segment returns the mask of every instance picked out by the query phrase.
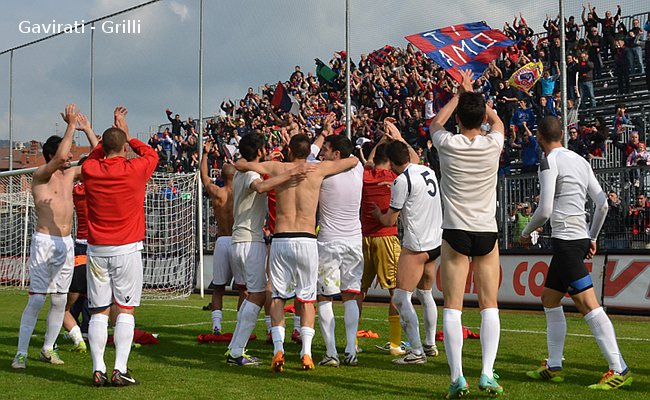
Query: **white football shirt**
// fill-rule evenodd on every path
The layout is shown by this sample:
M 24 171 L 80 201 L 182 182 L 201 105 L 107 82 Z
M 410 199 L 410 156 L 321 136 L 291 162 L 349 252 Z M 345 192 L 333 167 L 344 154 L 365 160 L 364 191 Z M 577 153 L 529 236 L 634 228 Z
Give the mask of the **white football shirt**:
M 441 196 L 444 207 L 443 229 L 455 229 L 473 232 L 498 232 L 496 220 L 496 204 L 497 174 L 500 156 L 504 145 L 504 137 L 502 133 L 493 131 L 484 136 L 477 136 L 472 140 L 461 134 L 454 135 L 443 129 L 431 134 L 433 145 L 437 148 L 439 156 L 441 169 Z
M 252 183 L 262 177 L 257 173 L 252 171 L 244 172 L 237 171 L 233 178 L 233 187 L 234 219 L 231 243 L 248 242 L 263 242 L 263 226 L 265 218 L 267 214 L 267 195 L 258 193 L 250 187 Z
M 359 212 L 361 205 L 364 169 L 362 163 L 357 163 L 357 166 L 349 170 L 328 177 L 323 180 L 320 191 L 319 204 L 319 221 L 320 229 L 317 240 L 322 242 L 343 239 L 351 240 L 356 239 L 361 240 L 361 225 Z
M 588 238 L 596 240 L 607 215 L 607 197 L 597 180 L 588 162 L 576 153 L 565 148 L 560 147 L 552 149 L 545 159 L 540 163 L 539 175 L 540 187 L 540 203 L 529 223 L 524 229 L 522 236 L 528 236 L 536 229 L 542 226 L 550 216 L 552 232 L 552 237 L 564 240 L 576 240 Z M 587 223 L 587 214 L 585 207 L 587 194 L 596 203 L 596 211 L 589 231 Z
M 403 247 L 413 251 L 427 251 L 432 250 L 441 245 L 442 237 L 442 212 L 439 187 L 435 174 L 430 168 L 421 165 L 409 164 L 405 170 L 395 179 L 391 188 L 391 195 L 390 208 L 396 211 L 400 211 L 400 217 L 404 232 L 402 243 Z

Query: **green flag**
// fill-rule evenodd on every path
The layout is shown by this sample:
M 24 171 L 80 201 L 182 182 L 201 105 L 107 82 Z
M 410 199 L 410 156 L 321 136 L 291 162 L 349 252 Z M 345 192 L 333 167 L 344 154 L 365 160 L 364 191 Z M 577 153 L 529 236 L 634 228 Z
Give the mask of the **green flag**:
M 316 73 L 318 78 L 328 82 L 333 83 L 338 76 L 339 75 L 320 60 L 321 59 L 315 58 L 316 66 Z

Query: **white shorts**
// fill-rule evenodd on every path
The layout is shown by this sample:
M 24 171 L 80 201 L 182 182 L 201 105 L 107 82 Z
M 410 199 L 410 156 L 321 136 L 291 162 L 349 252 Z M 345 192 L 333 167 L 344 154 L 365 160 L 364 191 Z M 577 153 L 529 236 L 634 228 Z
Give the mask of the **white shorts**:
M 29 273 L 30 285 L 29 292 L 42 294 L 55 293 L 59 293 L 63 294 L 68 293 L 70 285 L 72 280 L 74 267 L 74 242 L 70 236 L 62 237 L 45 234 L 38 232 L 33 232 L 30 248 L 30 255 L 27 264 Z
M 272 294 L 274 298 L 290 299 L 295 296 L 300 302 L 315 302 L 318 273 L 318 246 L 314 236 L 299 236 L 285 237 L 281 234 L 276 234 L 273 238 L 271 245 L 269 266 L 270 278 L 272 286 Z
M 129 309 L 140 305 L 143 281 L 143 271 L 141 249 L 127 253 L 113 256 L 101 256 L 89 254 L 87 258 L 87 265 L 88 305 L 90 309 L 104 309 L 115 303 L 118 307 Z
M 260 293 L 265 292 L 267 280 L 266 277 L 266 244 L 263 242 L 239 242 L 231 244 L 231 265 L 236 284 L 241 281 L 250 293 Z
M 230 259 L 231 259 L 231 236 L 223 236 L 217 238 L 213 255 L 213 276 L 212 283 L 218 286 L 227 285 L 231 282 L 233 275 Z M 235 280 L 235 285 L 240 285 L 244 284 L 243 280 L 239 281 Z
M 361 292 L 361 281 L 363 274 L 364 265 L 362 241 L 358 240 L 336 240 L 325 242 L 318 242 L 318 256 L 319 260 L 318 277 L 318 295 L 332 296 L 344 292 L 350 292 L 358 294 Z

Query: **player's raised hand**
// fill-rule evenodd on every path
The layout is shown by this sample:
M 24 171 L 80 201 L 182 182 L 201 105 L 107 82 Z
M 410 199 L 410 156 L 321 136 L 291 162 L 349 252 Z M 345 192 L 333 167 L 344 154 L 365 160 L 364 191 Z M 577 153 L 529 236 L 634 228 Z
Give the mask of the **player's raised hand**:
M 391 117 L 387 117 L 384 121 L 384 129 L 389 139 L 396 141 L 404 141 L 404 140 L 399 130 L 396 126 L 396 122 L 395 118 Z
M 209 153 L 213 146 L 213 142 L 214 143 L 212 138 L 207 138 L 203 146 L 203 152 L 205 153 Z
M 460 71 L 461 79 L 460 85 L 459 87 L 462 93 L 463 92 L 473 92 L 473 88 L 474 80 L 472 79 L 473 75 L 473 73 L 471 69 L 467 69 L 469 70 L 462 70 Z
M 66 105 L 64 113 L 60 113 L 60 114 L 64 121 L 69 125 L 74 125 L 76 128 L 76 124 L 78 119 L 78 112 L 76 109 L 76 105 L 73 103 L 71 103 Z
M 333 123 L 336 119 L 336 114 L 334 113 L 329 113 L 325 118 L 323 122 L 323 128 L 322 133 L 324 136 L 328 136 L 333 134 L 333 129 L 332 125 Z
M 77 116 L 77 124 L 76 129 L 82 131 L 86 131 L 91 129 L 91 126 L 89 121 L 85 115 L 79 112 Z
M 128 109 L 122 106 L 117 106 L 114 111 L 114 124 L 113 126 L 125 132 L 127 136 L 127 140 L 131 139 L 130 138 L 129 130 L 128 125 L 125 118 L 128 113 Z

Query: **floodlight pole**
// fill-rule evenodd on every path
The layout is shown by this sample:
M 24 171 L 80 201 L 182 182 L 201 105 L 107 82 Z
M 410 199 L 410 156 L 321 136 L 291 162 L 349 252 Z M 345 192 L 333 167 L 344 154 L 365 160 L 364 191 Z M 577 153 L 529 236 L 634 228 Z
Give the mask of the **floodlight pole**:
M 560 30 L 560 36 L 561 46 L 560 53 L 561 57 L 560 64 L 561 90 L 561 112 L 563 131 L 563 137 L 562 142 L 564 147 L 568 147 L 567 122 L 567 80 L 566 71 L 567 73 L 566 64 L 566 37 L 564 9 L 564 0 L 559 0 Z
M 203 21 L 204 1 L 200 0 L 199 46 L 199 72 L 198 103 L 199 108 L 198 121 L 198 150 L 199 160 L 201 160 L 203 151 Z M 198 220 L 198 267 L 199 275 L 198 280 L 200 287 L 200 297 L 204 298 L 203 256 L 203 191 L 201 179 L 195 179 L 197 180 L 198 205 L 198 210 L 197 214 Z M 201 170 L 197 171 L 197 178 L 198 178 Z
M 8 170 L 11 171 L 13 170 L 13 128 L 12 124 L 13 112 L 13 57 L 14 53 L 13 50 L 10 53 L 9 79 L 9 122 L 8 120 L 9 126 L 9 166 Z
M 349 0 L 346 0 L 346 14 L 345 21 L 346 43 L 345 47 L 346 55 L 346 75 L 345 73 L 346 81 L 346 134 L 349 140 L 351 138 L 351 109 L 350 86 L 350 58 L 349 37 L 350 39 L 349 30 L 350 17 L 349 12 Z
M 95 25 L 94 23 L 91 24 L 90 41 L 90 109 L 89 113 L 90 121 L 91 126 L 93 126 L 94 118 L 94 86 L 95 78 L 94 74 L 95 70 L 94 65 L 94 57 L 95 53 L 94 48 L 94 43 Z

